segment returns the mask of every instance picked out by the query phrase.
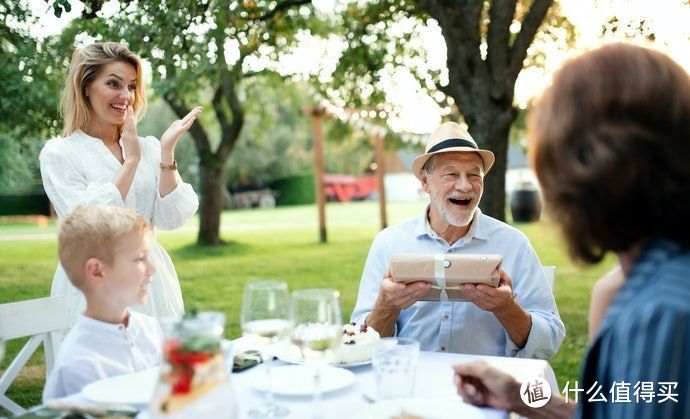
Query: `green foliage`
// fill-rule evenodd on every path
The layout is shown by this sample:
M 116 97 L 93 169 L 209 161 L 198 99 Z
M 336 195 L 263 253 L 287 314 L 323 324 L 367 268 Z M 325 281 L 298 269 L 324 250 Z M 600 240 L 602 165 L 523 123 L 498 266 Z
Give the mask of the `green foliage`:
M 38 155 L 44 142 L 37 140 L 31 140 L 21 141 L 11 133 L 0 132 L 0 195 L 5 194 L 20 194 L 28 192 L 39 192 L 43 190 L 40 181 L 40 176 Z
M 58 82 L 64 74 L 61 57 L 59 57 L 59 44 L 56 38 L 48 38 L 40 41 L 29 36 L 28 27 L 36 21 L 25 8 L 24 3 L 11 0 L 0 0 L 0 18 L 3 22 L 0 26 L 0 58 L 3 80 L 0 84 L 0 133 L 7 134 L 19 140 L 42 137 L 46 138 L 57 134 L 59 129 L 58 99 L 59 97 Z
M 300 108 L 313 102 L 306 83 L 298 84 L 288 83 L 281 78 L 264 76 L 247 81 L 244 92 L 246 96 L 245 107 L 245 123 L 241 134 L 227 163 L 228 186 L 234 189 L 240 182 L 249 181 L 255 184 L 264 185 L 275 179 L 299 173 L 309 169 L 312 164 L 310 119 L 300 114 Z
M 26 8 L 25 3 L 12 0 L 0 0 L 0 61 L 2 65 L 2 83 L 0 83 L 0 122 L 0 194 L 17 194 L 42 190 L 39 180 L 38 155 L 43 143 L 47 138 L 57 135 L 60 129 L 58 108 L 59 90 L 59 81 L 64 75 L 59 40 L 55 38 L 33 39 L 27 29 L 36 22 Z
M 422 11 L 417 8 L 414 1 L 406 0 L 385 0 L 381 1 L 359 1 L 347 2 L 347 6 L 340 13 L 338 22 L 340 26 L 338 31 L 346 40 L 347 46 L 330 80 L 323 87 L 325 95 L 336 104 L 356 108 L 371 107 L 384 102 L 386 98 L 380 83 L 383 76 L 393 74 L 396 67 L 407 66 L 414 75 L 421 81 L 421 88 L 426 90 L 428 82 L 440 76 L 439 70 L 430 68 L 427 64 L 427 52 L 417 41 L 420 33 L 426 25 Z M 405 21 L 404 25 L 395 28 L 396 24 Z
M 278 179 L 270 183 L 270 188 L 276 190 L 278 193 L 276 200 L 276 205 L 301 205 L 315 203 L 314 173 L 310 172 L 302 174 L 290 176 Z

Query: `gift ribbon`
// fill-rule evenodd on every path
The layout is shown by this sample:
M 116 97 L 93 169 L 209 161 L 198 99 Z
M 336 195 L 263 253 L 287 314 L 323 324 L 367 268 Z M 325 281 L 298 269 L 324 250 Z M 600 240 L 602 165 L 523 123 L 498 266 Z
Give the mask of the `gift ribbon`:
M 434 254 L 434 276 L 438 287 L 441 291 L 438 299 L 442 302 L 448 302 L 448 295 L 446 291 L 445 268 L 446 270 L 445 262 L 446 262 L 444 254 Z

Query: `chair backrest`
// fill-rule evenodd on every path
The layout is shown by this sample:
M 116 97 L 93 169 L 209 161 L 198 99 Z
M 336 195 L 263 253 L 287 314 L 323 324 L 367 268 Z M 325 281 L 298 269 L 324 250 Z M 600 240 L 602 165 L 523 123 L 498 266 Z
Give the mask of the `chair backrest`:
M 9 340 L 25 337 L 30 337 L 27 343 L 17 354 L 0 378 L 0 405 L 14 414 L 23 414 L 27 410 L 20 406 L 5 395 L 10 386 L 41 342 L 44 342 L 46 369 L 47 374 L 52 369 L 57 351 L 65 331 L 69 328 L 68 309 L 68 301 L 66 296 L 57 296 L 4 304 L 0 304 L 0 330 L 4 339 Z
M 554 291 L 555 281 L 556 266 L 548 265 L 543 265 L 542 267 L 546 277 L 549 286 L 552 292 Z

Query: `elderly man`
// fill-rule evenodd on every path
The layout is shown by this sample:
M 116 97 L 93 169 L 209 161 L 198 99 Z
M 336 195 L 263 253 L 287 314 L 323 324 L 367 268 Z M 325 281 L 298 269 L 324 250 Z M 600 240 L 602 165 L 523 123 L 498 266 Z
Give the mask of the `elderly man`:
M 425 153 L 413 160 L 413 171 L 430 197 L 430 205 L 418 217 L 380 232 L 372 244 L 361 279 L 357 303 L 351 320 L 371 326 L 383 336 L 405 336 L 419 339 L 421 350 L 548 359 L 556 352 L 566 333 L 540 263 L 528 240 L 522 233 L 506 224 L 481 213 L 478 207 L 483 191 L 483 178 L 494 162 L 493 152 L 479 149 L 470 135 L 456 123 L 443 123 L 428 139 Z M 467 302 L 418 301 L 432 285 L 422 281 L 406 283 L 393 281 L 389 268 L 390 256 L 396 253 L 498 254 L 503 256 L 503 268 L 498 287 L 481 284 L 464 284 L 462 289 Z

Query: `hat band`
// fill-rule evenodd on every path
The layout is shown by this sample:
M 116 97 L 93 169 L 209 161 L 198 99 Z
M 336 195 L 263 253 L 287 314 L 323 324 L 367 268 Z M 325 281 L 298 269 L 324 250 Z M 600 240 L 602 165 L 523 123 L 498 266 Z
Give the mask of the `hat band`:
M 454 138 L 452 139 L 448 139 L 441 142 L 435 145 L 426 152 L 429 153 L 435 152 L 446 148 L 455 147 L 469 147 L 474 149 L 478 149 L 477 145 L 465 139 Z

